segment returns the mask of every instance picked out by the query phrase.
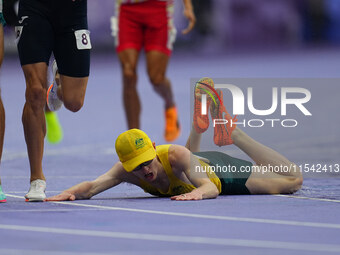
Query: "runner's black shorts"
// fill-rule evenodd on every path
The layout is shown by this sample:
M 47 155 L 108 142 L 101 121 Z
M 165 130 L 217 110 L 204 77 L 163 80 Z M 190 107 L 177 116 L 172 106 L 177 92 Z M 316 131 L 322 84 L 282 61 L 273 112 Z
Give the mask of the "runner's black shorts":
M 52 51 L 57 62 L 58 70 L 60 74 L 72 77 L 89 77 L 91 43 L 88 29 L 87 16 L 87 0 L 20 0 L 19 6 L 18 21 L 16 28 L 17 44 L 21 65 L 34 64 L 34 63 L 45 62 L 48 66 Z

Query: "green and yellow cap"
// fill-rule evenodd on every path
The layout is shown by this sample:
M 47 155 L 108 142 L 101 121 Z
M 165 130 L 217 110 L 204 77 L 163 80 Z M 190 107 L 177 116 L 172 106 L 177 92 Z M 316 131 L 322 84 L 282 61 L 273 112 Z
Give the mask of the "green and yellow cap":
M 115 148 L 118 156 L 125 170 L 129 172 L 133 171 L 136 167 L 145 162 L 154 159 L 156 156 L 156 152 L 152 142 L 145 132 L 138 129 L 131 129 L 120 134 L 116 140 L 115 144 Z

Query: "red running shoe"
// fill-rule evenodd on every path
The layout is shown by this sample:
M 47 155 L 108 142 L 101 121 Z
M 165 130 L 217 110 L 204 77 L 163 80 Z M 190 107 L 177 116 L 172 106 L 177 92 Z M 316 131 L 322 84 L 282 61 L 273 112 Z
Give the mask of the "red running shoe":
M 214 133 L 214 143 L 219 146 L 221 146 L 233 144 L 233 140 L 231 139 L 231 135 L 236 126 L 235 122 L 237 122 L 236 116 L 235 115 L 233 119 L 231 116 L 227 111 L 224 105 L 223 100 L 223 94 L 221 90 L 216 90 L 221 100 L 222 101 L 216 100 L 217 103 L 211 105 L 210 110 L 211 116 L 213 120 L 217 119 L 222 120 L 218 123 L 216 124 L 215 122 Z
M 199 134 L 204 132 L 208 129 L 209 125 L 209 119 L 208 112 L 211 102 L 212 98 L 212 93 L 210 88 L 214 88 L 214 83 L 212 79 L 205 77 L 206 78 L 202 78 L 196 83 L 194 91 L 194 95 L 195 99 L 194 104 L 194 118 L 193 116 L 194 127 L 197 133 Z M 202 98 L 202 94 L 206 94 L 207 99 L 206 106 L 206 114 L 202 115 L 202 104 L 201 100 Z

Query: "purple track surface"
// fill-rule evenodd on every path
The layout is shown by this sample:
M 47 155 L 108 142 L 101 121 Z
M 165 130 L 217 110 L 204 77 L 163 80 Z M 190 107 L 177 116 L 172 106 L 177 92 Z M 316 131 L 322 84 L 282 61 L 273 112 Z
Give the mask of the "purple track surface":
M 29 187 L 29 167 L 21 120 L 25 86 L 23 75 L 17 59 L 6 57 L 1 72 L 1 90 L 6 112 L 6 131 L 3 157 L 0 171 L 3 189 L 7 196 L 8 203 L 0 204 L 0 254 L 66 254 L 219 254 L 340 254 L 340 185 L 339 174 L 326 174 L 313 178 L 306 176 L 302 190 L 293 195 L 271 196 L 221 196 L 216 199 L 193 202 L 175 202 L 168 199 L 152 197 L 136 187 L 124 184 L 96 196 L 92 200 L 56 203 L 25 203 L 23 197 Z M 64 129 L 64 139 L 58 146 L 46 144 L 43 165 L 47 181 L 47 195 L 51 196 L 79 182 L 92 179 L 108 170 L 117 159 L 114 149 L 114 140 L 126 127 L 122 106 L 120 69 L 116 55 L 110 53 L 105 56 L 93 56 L 91 76 L 83 109 L 75 115 L 63 109 L 57 112 Z M 311 49 L 276 53 L 228 54 L 197 56 L 175 53 L 170 64 L 168 74 L 172 82 L 181 120 L 182 135 L 175 143 L 184 144 L 190 130 L 190 79 L 205 76 L 223 78 L 231 77 L 244 78 L 339 78 L 340 49 Z M 316 114 L 312 128 L 304 133 L 298 129 L 285 137 L 275 129 L 265 133 L 259 129 L 249 131 L 252 137 L 271 147 L 275 148 L 297 163 L 312 162 L 339 163 L 339 100 L 340 88 L 336 87 L 319 106 L 331 105 L 332 113 L 321 111 Z M 153 91 L 146 78 L 144 61 L 140 61 L 139 72 L 139 89 L 143 106 L 142 127 L 159 145 L 163 143 L 163 116 L 162 101 Z M 322 85 L 313 88 L 313 95 L 322 95 L 324 91 Z M 236 147 L 232 147 L 231 153 L 237 153 Z

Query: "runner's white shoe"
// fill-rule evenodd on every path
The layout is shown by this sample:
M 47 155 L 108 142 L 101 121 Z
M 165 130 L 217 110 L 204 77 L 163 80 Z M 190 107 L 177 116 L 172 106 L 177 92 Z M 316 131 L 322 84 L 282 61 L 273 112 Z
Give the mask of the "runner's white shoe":
M 38 179 L 31 182 L 29 191 L 25 196 L 26 201 L 28 202 L 43 201 L 46 197 L 45 193 L 46 187 L 46 182 L 43 180 Z
M 57 92 L 58 85 L 55 79 L 58 69 L 56 61 L 54 59 L 52 66 L 52 71 L 54 80 L 53 82 L 48 89 L 47 94 L 47 102 L 48 108 L 52 111 L 56 111 L 62 107 L 63 103 L 58 97 Z

